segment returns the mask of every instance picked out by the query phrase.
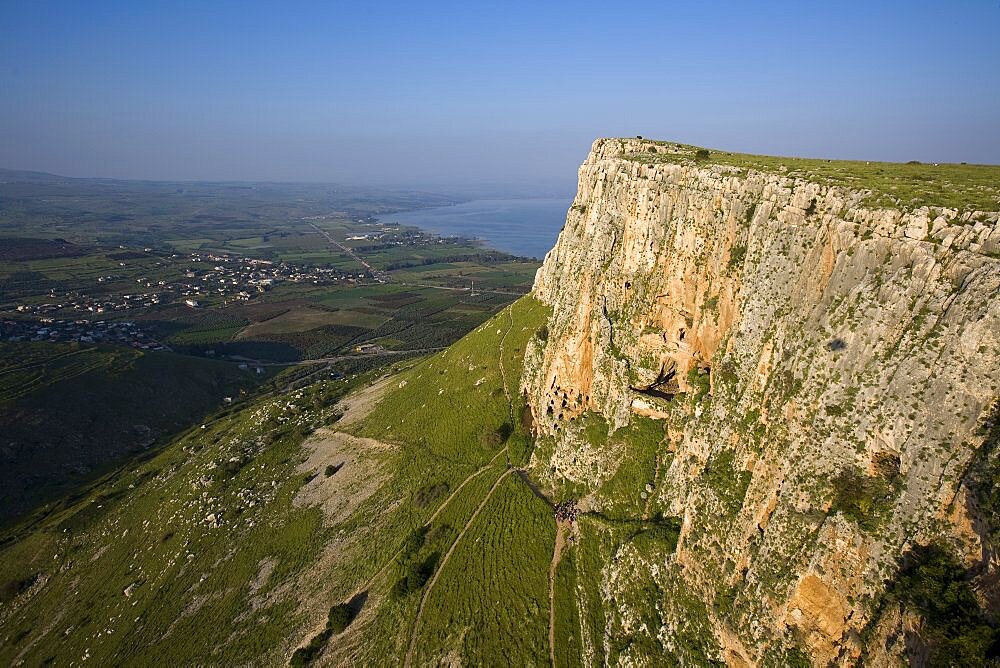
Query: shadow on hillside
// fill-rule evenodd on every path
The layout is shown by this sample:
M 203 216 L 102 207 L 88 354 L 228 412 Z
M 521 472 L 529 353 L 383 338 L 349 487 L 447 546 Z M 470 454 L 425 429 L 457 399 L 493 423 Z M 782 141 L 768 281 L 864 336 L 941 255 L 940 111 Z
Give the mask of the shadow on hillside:
M 368 591 L 366 590 L 357 594 L 348 601 L 348 605 L 355 617 L 361 612 L 368 598 Z

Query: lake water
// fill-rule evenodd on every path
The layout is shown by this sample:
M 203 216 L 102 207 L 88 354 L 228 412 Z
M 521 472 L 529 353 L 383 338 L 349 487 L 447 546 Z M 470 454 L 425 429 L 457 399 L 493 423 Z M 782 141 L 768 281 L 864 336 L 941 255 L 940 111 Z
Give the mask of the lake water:
M 474 200 L 456 205 L 389 214 L 381 217 L 383 221 L 415 226 L 445 236 L 461 236 L 480 239 L 489 247 L 522 256 L 541 258 L 553 247 L 565 220 L 566 214 L 572 200 L 568 198 L 534 198 L 530 199 Z

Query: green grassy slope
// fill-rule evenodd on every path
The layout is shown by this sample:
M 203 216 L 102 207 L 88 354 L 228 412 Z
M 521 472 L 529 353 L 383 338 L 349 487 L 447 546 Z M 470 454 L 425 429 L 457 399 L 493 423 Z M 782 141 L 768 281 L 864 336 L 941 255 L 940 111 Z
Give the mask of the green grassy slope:
M 126 665 L 211 663 L 228 665 L 260 661 L 281 662 L 290 629 L 301 620 L 296 599 L 284 590 L 307 564 L 312 563 L 329 536 L 323 529 L 320 509 L 295 507 L 291 500 L 305 478 L 294 469 L 301 460 L 301 440 L 310 426 L 332 419 L 331 402 L 345 387 L 322 383 L 300 393 L 268 399 L 191 430 L 147 462 L 123 470 L 96 487 L 83 498 L 31 525 L 2 535 L 0 553 L 0 664 L 68 664 L 88 658 L 98 665 Z
M 499 368 L 501 341 L 509 393 L 516 399 L 524 346 L 547 315 L 543 306 L 523 298 L 448 350 L 415 363 L 391 381 L 393 390 L 354 431 L 393 442 L 390 448 L 367 454 L 380 478 L 376 492 L 346 517 L 330 523 L 319 508 L 292 502 L 303 485 L 323 469 L 302 473 L 304 435 L 317 425 L 337 425 L 334 400 L 350 389 L 347 384 L 324 382 L 237 408 L 183 435 L 150 460 L 124 469 L 41 519 L 0 536 L 0 664 L 66 664 L 86 658 L 99 664 L 285 664 L 295 647 L 312 637 L 328 606 L 351 599 L 367 601 L 349 630 L 324 642 L 324 662 L 346 657 L 372 665 L 393 665 L 403 660 L 415 628 L 419 660 L 454 652 L 470 661 L 513 653 L 518 663 L 540 663 L 546 658 L 548 609 L 545 593 L 554 528 L 550 509 L 505 464 L 510 441 L 523 445 L 524 435 L 497 428 L 510 422 L 511 413 Z M 460 637 L 451 634 L 454 619 L 472 629 Z M 423 600 L 425 608 L 418 626 L 415 615 Z M 509 644 L 514 631 L 522 641 Z
M 416 666 L 451 656 L 471 664 L 506 656 L 517 664 L 542 663 L 547 653 L 547 571 L 555 529 L 550 508 L 507 468 L 508 456 L 523 456 L 527 436 L 516 419 L 522 406 L 518 388 L 526 344 L 547 316 L 547 309 L 530 298 L 522 298 L 444 352 L 427 358 L 393 379 L 393 389 L 356 430 L 358 434 L 395 443 L 399 447 L 385 464 L 392 478 L 356 517 L 362 567 L 354 570 L 369 596 L 366 608 L 345 640 L 332 639 L 321 659 L 374 665 L 394 665 L 405 661 L 411 639 L 415 637 L 413 662 Z M 369 578 L 387 563 L 388 567 L 378 579 Z M 378 513 L 384 507 L 399 510 Z
M 485 665 L 545 665 L 548 659 L 547 613 L 548 570 L 555 530 L 551 512 L 516 476 L 507 475 L 443 569 L 428 603 L 416 641 L 415 664 L 435 663 L 450 653 L 461 656 L 463 663 Z
M 231 364 L 164 353 L 146 353 L 128 348 L 41 343 L 0 343 L 0 506 L 0 524 L 63 493 L 185 427 L 221 406 L 224 396 L 236 397 L 258 384 L 254 375 Z

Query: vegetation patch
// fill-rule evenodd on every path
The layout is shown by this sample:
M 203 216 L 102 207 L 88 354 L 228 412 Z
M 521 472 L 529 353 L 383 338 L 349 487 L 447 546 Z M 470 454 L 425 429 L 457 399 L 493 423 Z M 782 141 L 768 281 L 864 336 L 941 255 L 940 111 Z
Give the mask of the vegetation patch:
M 654 479 L 659 446 L 664 436 L 663 424 L 647 417 L 633 416 L 629 425 L 615 432 L 607 447 L 618 449 L 621 453 L 616 472 L 597 490 L 602 503 L 602 512 L 608 517 L 620 519 L 640 517 L 655 483 Z M 605 424 L 604 439 L 608 438 Z
M 430 530 L 430 526 L 424 525 L 413 531 L 405 542 L 400 559 L 402 575 L 397 579 L 392 589 L 393 593 L 397 598 L 401 598 L 420 590 L 432 576 L 440 557 L 440 551 L 434 550 L 424 550 Z M 440 526 L 431 537 L 432 541 L 443 533 Z M 451 530 L 449 526 L 445 531 Z
M 709 370 L 698 367 L 694 367 L 687 373 L 687 382 L 689 387 L 692 388 L 692 399 L 696 404 L 709 395 L 711 388 L 711 379 Z
M 353 620 L 356 614 L 353 608 L 347 603 L 341 603 L 330 607 L 327 623 L 323 631 L 313 637 L 306 646 L 298 649 L 294 652 L 290 660 L 290 665 L 294 667 L 310 666 L 321 653 L 331 637 L 344 631 Z
M 880 475 L 870 476 L 865 475 L 855 467 L 844 468 L 833 480 L 834 496 L 831 510 L 840 513 L 863 529 L 869 531 L 878 527 L 891 509 L 896 493 L 896 479 L 888 479 Z
M 1000 540 L 1000 446 L 1000 400 L 992 406 L 987 418 L 981 425 L 978 431 L 984 442 L 977 451 L 966 473 L 966 483 L 975 496 L 982 516 L 986 523 L 993 541 Z
M 917 547 L 904 558 L 904 565 L 891 589 L 891 595 L 907 609 L 919 615 L 923 621 L 916 633 L 929 652 L 929 663 L 933 666 L 985 666 L 993 656 L 992 650 L 1000 636 L 989 622 L 966 572 L 959 564 L 950 550 L 940 545 L 932 545 L 925 547 Z
M 733 450 L 724 450 L 714 455 L 708 462 L 702 474 L 702 478 L 715 494 L 729 514 L 736 514 L 742 507 L 751 478 L 751 472 L 736 468 Z
M 728 261 L 727 262 L 727 271 L 732 272 L 739 268 L 743 263 L 746 256 L 747 249 L 747 245 L 736 245 L 731 248 Z

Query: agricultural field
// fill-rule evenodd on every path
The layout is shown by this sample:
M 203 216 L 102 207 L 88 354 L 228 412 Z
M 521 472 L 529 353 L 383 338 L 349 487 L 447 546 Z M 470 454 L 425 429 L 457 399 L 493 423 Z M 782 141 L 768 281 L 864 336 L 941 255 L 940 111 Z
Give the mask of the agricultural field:
M 5 335 L 2 321 L 36 323 L 44 319 L 134 322 L 164 346 L 182 353 L 204 356 L 209 351 L 228 346 L 231 354 L 254 358 L 261 351 L 240 351 L 249 344 L 267 343 L 284 344 L 280 356 L 269 358 L 263 353 L 262 361 L 289 362 L 330 355 L 367 342 L 394 350 L 445 347 L 530 287 L 537 265 L 513 258 L 489 267 L 470 261 L 392 271 L 386 283 L 351 277 L 322 280 L 277 280 L 260 289 L 255 284 L 235 285 L 224 296 L 202 287 L 212 281 L 241 281 L 240 271 L 214 267 L 238 262 L 194 261 L 137 252 L 127 260 L 114 259 L 116 252 L 0 264 L 0 337 Z M 190 299 L 197 303 L 196 308 L 184 303 Z
M 188 249 L 221 250 L 232 241 L 259 239 L 261 244 L 281 244 L 281 240 L 296 233 L 283 225 L 286 221 L 315 216 L 331 216 L 343 221 L 345 229 L 355 222 L 395 211 L 455 203 L 455 198 L 430 193 L 390 191 L 316 184 L 260 183 L 158 182 L 68 178 L 49 174 L 0 170 L 0 235 L 15 237 L 38 237 L 105 246 L 177 248 L 176 244 L 188 244 Z
M 318 186 L 276 184 L 167 184 L 96 181 L 7 172 L 8 180 L 0 183 L 0 318 L 23 321 L 42 318 L 136 321 L 162 345 L 177 352 L 203 356 L 212 352 L 273 362 L 290 362 L 345 353 L 364 342 L 394 350 L 438 348 L 449 344 L 529 288 L 538 264 L 488 249 L 466 239 L 437 237 L 415 229 L 378 221 L 378 214 L 453 202 L 445 197 L 423 193 L 374 192 Z

